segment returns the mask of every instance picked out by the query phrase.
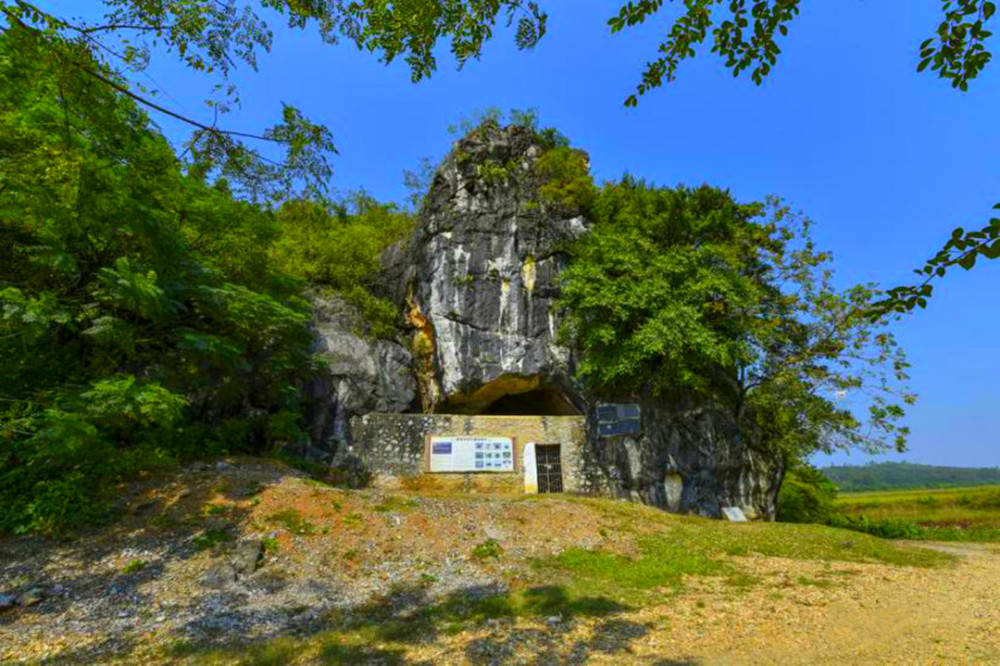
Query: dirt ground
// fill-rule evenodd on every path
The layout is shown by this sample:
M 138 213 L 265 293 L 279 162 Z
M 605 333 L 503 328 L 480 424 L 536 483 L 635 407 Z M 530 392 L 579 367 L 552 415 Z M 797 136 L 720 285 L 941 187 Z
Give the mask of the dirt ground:
M 913 544 L 953 555 L 954 564 L 929 568 L 858 562 L 741 555 L 730 558 L 748 584 L 730 577 L 688 576 L 679 593 L 663 591 L 663 601 L 633 609 L 624 606 L 599 615 L 508 617 L 483 620 L 394 643 L 357 633 L 354 646 L 332 645 L 323 618 L 359 610 L 407 577 L 422 576 L 428 597 L 497 593 L 529 571 L 518 564 L 572 547 L 610 549 L 628 554 L 629 544 L 605 529 L 607 516 L 584 504 L 560 500 L 505 502 L 484 498 L 463 502 L 460 516 L 446 498 L 407 499 L 323 488 L 299 474 L 261 461 L 190 470 L 170 483 L 140 484 L 128 498 L 127 519 L 69 543 L 35 538 L 0 541 L 0 594 L 18 595 L 37 587 L 45 594 L 40 604 L 0 612 L 0 663 L 466 664 L 855 664 L 1000 663 L 1000 544 Z M 232 539 L 270 534 L 277 545 L 260 571 L 220 589 L 205 587 L 201 577 L 229 553 L 231 542 L 205 545 L 206 534 L 224 534 L 222 527 L 235 530 Z M 270 647 L 265 651 L 170 652 L 179 641 L 223 644 L 232 639 Z M 485 538 L 498 540 L 506 548 L 503 560 L 478 561 L 468 553 Z M 277 525 L 274 518 L 293 507 L 304 523 Z
M 967 663 L 1000 664 L 1000 548 L 990 544 L 921 544 L 926 547 L 940 548 L 961 558 L 955 567 L 926 570 L 873 565 L 833 565 L 768 558 L 752 558 L 751 570 L 770 582 L 735 595 L 718 581 L 692 582 L 688 590 L 665 605 L 600 620 L 579 621 L 572 626 L 522 623 L 474 634 L 463 634 L 410 654 L 419 663 L 446 664 L 493 663 L 539 664 L 543 663 L 638 664 L 943 664 Z

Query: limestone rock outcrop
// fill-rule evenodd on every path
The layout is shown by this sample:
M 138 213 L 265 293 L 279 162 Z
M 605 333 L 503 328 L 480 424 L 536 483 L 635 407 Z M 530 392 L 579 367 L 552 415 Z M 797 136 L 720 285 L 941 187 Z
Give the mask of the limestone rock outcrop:
M 324 362 L 324 371 L 305 388 L 309 411 L 309 444 L 306 449 L 296 452 L 305 457 L 330 462 L 340 447 L 350 440 L 348 428 L 351 417 L 371 412 L 407 412 L 417 407 L 417 386 L 413 370 L 413 359 L 407 348 L 397 341 L 372 339 L 365 335 L 366 323 L 354 307 L 335 296 L 313 295 L 313 311 L 314 351 Z
M 419 224 L 405 246 L 386 253 L 386 280 L 392 299 L 404 307 L 407 319 L 416 330 L 413 349 L 418 364 L 424 410 L 481 413 L 500 397 L 537 390 L 554 400 L 573 398 L 571 353 L 556 342 L 560 322 L 558 314 L 559 274 L 567 259 L 561 248 L 588 229 L 583 217 L 546 210 L 538 200 L 533 164 L 543 150 L 530 130 L 511 126 L 505 130 L 481 129 L 456 144 L 439 169 L 424 203 Z M 556 408 L 569 413 L 582 406 L 561 405 Z
M 351 325 L 339 320 L 329 303 L 318 303 L 316 328 L 327 351 L 332 379 L 313 389 L 313 402 L 320 405 L 312 428 L 315 441 L 349 444 L 348 420 L 353 415 L 374 411 L 468 414 L 583 414 L 589 418 L 585 486 L 588 491 L 646 502 L 669 510 L 718 516 L 722 506 L 739 506 L 761 518 L 773 518 L 782 471 L 781 462 L 755 446 L 754 434 L 739 431 L 726 411 L 669 398 L 646 395 L 594 396 L 576 380 L 575 352 L 560 343 L 560 273 L 568 260 L 566 245 L 589 229 L 589 222 L 578 214 L 540 202 L 534 164 L 545 148 L 533 131 L 514 126 L 506 128 L 486 125 L 459 141 L 437 171 L 411 237 L 384 252 L 381 291 L 400 308 L 408 327 L 398 341 L 369 342 L 351 333 Z M 637 434 L 600 437 L 594 409 L 602 401 L 640 404 L 642 426 Z

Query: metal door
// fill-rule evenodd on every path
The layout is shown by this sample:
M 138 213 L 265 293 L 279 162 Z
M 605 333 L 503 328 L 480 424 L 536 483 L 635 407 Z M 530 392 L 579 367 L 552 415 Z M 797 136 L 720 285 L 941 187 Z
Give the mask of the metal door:
M 561 466 L 561 445 L 536 445 L 536 461 L 539 493 L 561 493 L 563 488 Z

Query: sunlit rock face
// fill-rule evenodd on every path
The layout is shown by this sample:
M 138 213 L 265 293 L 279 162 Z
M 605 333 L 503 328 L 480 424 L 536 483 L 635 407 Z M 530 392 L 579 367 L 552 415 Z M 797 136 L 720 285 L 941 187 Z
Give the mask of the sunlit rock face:
M 718 517 L 723 506 L 739 506 L 755 517 L 773 518 L 782 469 L 780 460 L 758 450 L 753 433 L 739 432 L 724 409 L 690 404 L 676 396 L 629 395 L 595 396 L 575 378 L 575 352 L 559 343 L 560 273 L 567 263 L 566 245 L 588 231 L 589 223 L 582 217 L 540 203 L 533 165 L 543 150 L 532 132 L 516 127 L 486 127 L 457 142 L 438 170 L 411 237 L 384 253 L 381 289 L 399 307 L 408 326 L 398 341 L 362 344 L 348 335 L 351 329 L 328 315 L 323 334 L 336 378 L 319 391 L 317 413 L 327 418 L 321 431 L 334 443 L 351 444 L 347 419 L 366 410 L 427 413 L 553 415 L 582 414 L 588 416 L 587 441 L 582 449 L 584 477 L 577 486 L 586 491 L 644 502 L 674 511 Z M 599 402 L 639 403 L 641 410 L 640 435 L 598 437 L 593 410 Z
M 386 283 L 416 330 L 413 347 L 418 363 L 424 410 L 480 414 L 504 396 L 538 391 L 538 397 L 565 404 L 544 407 L 557 413 L 575 413 L 582 405 L 572 382 L 571 353 L 556 342 L 560 321 L 555 300 L 559 293 L 559 273 L 567 258 L 561 249 L 588 228 L 582 217 L 555 213 L 539 203 L 532 165 L 542 151 L 532 132 L 516 126 L 503 129 L 486 127 L 459 141 L 439 169 L 424 204 L 418 228 L 406 244 L 387 253 Z

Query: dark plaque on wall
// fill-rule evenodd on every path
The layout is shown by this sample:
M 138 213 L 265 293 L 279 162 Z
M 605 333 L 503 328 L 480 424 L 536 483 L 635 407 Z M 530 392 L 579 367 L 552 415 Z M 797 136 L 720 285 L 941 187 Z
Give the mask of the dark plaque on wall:
M 638 435 L 640 431 L 640 409 L 638 404 L 600 404 L 596 408 L 598 435 L 604 437 L 626 435 Z

